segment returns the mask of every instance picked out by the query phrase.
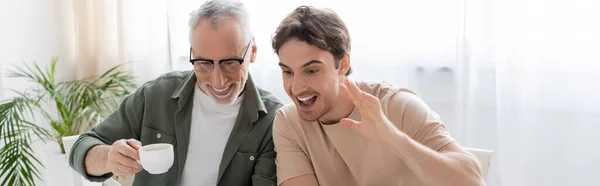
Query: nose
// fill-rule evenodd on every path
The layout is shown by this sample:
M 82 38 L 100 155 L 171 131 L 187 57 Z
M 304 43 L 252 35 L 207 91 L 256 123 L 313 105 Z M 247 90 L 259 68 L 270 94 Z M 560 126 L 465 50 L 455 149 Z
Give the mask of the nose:
M 298 94 L 302 93 L 307 90 L 306 82 L 305 82 L 304 78 L 303 78 L 299 76 L 294 76 L 292 80 L 291 89 L 291 90 L 293 94 Z
M 224 85 L 226 81 L 226 79 L 224 76 L 224 74 L 220 67 L 220 66 L 215 64 L 214 68 L 211 74 L 211 85 L 217 88 L 223 88 Z

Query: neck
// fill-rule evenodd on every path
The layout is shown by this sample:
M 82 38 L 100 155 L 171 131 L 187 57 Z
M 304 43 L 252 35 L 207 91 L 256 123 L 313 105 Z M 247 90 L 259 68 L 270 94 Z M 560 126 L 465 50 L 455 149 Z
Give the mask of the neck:
M 334 103 L 336 103 L 329 112 L 322 116 L 319 120 L 322 124 L 334 124 L 339 122 L 342 118 L 346 118 L 347 117 L 351 114 L 354 109 L 355 106 L 348 94 L 341 92 L 340 92 L 337 97 L 337 98 Z M 340 89 L 340 91 L 346 91 L 341 89 Z

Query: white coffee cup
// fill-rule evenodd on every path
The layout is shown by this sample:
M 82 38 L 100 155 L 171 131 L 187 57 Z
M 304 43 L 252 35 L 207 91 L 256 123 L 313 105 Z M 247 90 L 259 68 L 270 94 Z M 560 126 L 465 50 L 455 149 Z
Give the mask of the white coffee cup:
M 140 159 L 139 163 L 141 164 L 143 168 L 151 174 L 161 174 L 167 172 L 172 166 L 174 159 L 174 154 L 173 145 L 166 143 L 158 143 L 154 144 L 146 145 L 139 149 L 139 153 Z

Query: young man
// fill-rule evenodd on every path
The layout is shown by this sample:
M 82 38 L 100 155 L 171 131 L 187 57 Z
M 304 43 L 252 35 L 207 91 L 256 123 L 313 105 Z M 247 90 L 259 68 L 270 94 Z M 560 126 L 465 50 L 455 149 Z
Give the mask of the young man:
M 350 36 L 344 22 L 331 10 L 314 8 L 309 6 L 301 6 L 288 15 L 281 23 L 273 36 L 272 45 L 279 57 L 285 90 L 295 103 L 286 105 L 277 111 L 273 129 L 273 135 L 277 156 L 276 160 L 278 184 L 285 186 L 309 186 L 313 185 L 336 186 L 364 186 L 368 185 L 387 186 L 411 186 L 426 185 L 463 186 L 484 185 L 478 161 L 467 152 L 449 135 L 438 115 L 410 90 L 395 88 L 388 84 L 350 81 L 347 76 L 351 73 L 350 62 Z
M 212 0 L 206 2 L 196 11 L 192 12 L 189 22 L 190 30 L 190 61 L 194 66 L 194 71 L 175 72 L 169 73 L 145 84 L 132 95 L 126 98 L 117 110 L 90 132 L 82 135 L 74 145 L 69 160 L 71 166 L 88 180 L 102 181 L 114 175 L 124 175 L 135 174 L 134 186 L 155 186 L 192 185 L 196 186 L 235 185 L 276 185 L 276 177 L 274 160 L 275 154 L 272 139 L 272 127 L 275 111 L 283 105 L 274 95 L 255 86 L 248 71 L 249 64 L 254 62 L 257 50 L 250 30 L 248 15 L 241 2 L 233 0 Z M 138 150 L 141 146 L 154 143 L 169 143 L 174 145 L 174 163 L 168 172 L 161 174 L 151 174 L 142 168 L 138 162 L 139 158 Z

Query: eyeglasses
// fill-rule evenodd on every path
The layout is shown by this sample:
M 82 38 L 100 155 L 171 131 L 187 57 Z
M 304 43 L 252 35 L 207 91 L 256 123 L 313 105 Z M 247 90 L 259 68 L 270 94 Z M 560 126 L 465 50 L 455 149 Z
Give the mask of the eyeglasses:
M 190 52 L 189 61 L 194 65 L 194 69 L 202 73 L 210 73 L 213 71 L 215 62 L 216 63 L 218 63 L 223 71 L 226 73 L 232 73 L 237 72 L 241 69 L 241 64 L 243 63 L 248 50 L 251 43 L 251 41 L 250 41 L 244 53 L 242 58 L 223 59 L 216 62 L 214 60 L 208 59 L 204 59 L 200 58 L 196 59 L 192 59 L 192 49 L 190 46 Z

